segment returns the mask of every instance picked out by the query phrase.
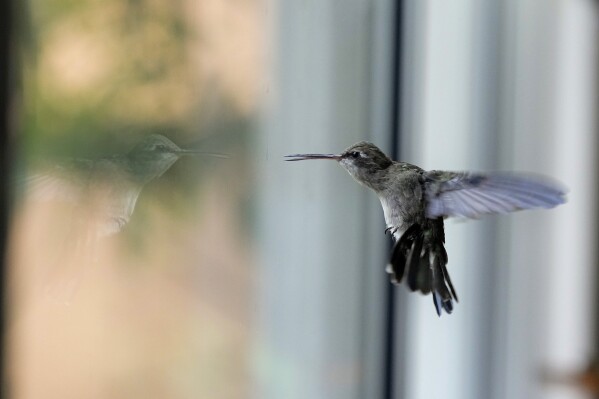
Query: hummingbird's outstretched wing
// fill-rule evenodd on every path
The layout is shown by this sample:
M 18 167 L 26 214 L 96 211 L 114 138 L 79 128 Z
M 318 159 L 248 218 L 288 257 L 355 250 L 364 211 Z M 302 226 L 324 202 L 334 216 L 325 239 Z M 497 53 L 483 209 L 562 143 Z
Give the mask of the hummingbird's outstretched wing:
M 85 186 L 85 180 L 90 173 L 93 167 L 93 162 L 88 160 L 72 159 L 62 164 L 48 167 L 29 176 L 23 181 L 23 187 L 26 194 L 36 200 L 41 201 L 51 201 L 58 200 L 68 202 L 77 202 L 81 200 L 82 192 Z
M 523 209 L 552 208 L 565 202 L 565 190 L 556 183 L 543 178 L 520 174 L 497 173 L 493 174 L 479 174 L 464 172 L 429 171 L 424 173 L 426 198 L 426 217 L 431 218 L 455 216 L 460 217 L 475 218 L 485 214 L 506 213 Z

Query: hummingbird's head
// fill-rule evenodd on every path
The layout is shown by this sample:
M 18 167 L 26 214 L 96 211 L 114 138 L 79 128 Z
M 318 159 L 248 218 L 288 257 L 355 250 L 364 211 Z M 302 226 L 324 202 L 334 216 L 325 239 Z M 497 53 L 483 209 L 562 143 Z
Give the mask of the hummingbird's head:
M 316 159 L 324 159 L 335 160 L 357 181 L 375 190 L 379 187 L 377 183 L 383 178 L 381 172 L 385 170 L 392 164 L 392 160 L 387 157 L 380 149 L 373 144 L 368 142 L 358 142 L 345 150 L 340 154 L 298 154 L 286 156 L 288 161 L 294 161 Z
M 377 176 L 379 176 L 381 171 L 385 170 L 392 164 L 392 160 L 387 157 L 378 147 L 371 143 L 367 142 L 360 142 L 351 146 L 341 153 L 339 162 L 342 167 L 347 170 L 350 175 L 359 182 L 373 188 L 372 184 L 374 184 Z
M 223 154 L 204 152 L 193 149 L 183 149 L 164 136 L 158 134 L 154 134 L 146 137 L 129 152 L 128 157 L 134 174 L 140 178 L 143 182 L 147 182 L 162 175 L 182 156 L 189 155 L 205 155 L 222 158 L 228 158 Z
M 145 181 L 151 180 L 160 176 L 170 168 L 179 158 L 183 150 L 166 137 L 156 134 L 154 134 L 146 137 L 131 150 L 128 155 L 131 162 L 131 166 L 135 173 Z

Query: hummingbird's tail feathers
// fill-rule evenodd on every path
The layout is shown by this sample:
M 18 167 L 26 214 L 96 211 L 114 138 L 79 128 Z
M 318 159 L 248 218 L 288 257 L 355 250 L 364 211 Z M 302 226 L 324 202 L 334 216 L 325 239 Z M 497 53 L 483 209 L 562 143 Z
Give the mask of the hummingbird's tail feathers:
M 443 273 L 443 277 L 450 291 L 451 295 L 456 302 L 460 302 L 459 301 L 456 290 L 455 289 L 450 278 L 449 274 L 445 265 L 448 262 L 446 261 L 442 264 L 442 268 L 441 269 Z
M 418 234 L 410 250 L 406 261 L 407 277 L 407 284 L 410 290 L 415 291 L 420 291 L 425 294 L 431 293 L 431 285 L 430 272 L 428 267 L 425 263 L 422 254 L 423 252 L 424 238 L 422 234 Z
M 406 267 L 406 263 L 415 241 L 420 236 L 421 238 L 420 229 L 420 225 L 414 224 L 404 232 L 404 233 L 397 242 L 394 247 L 387 271 L 391 275 L 391 279 L 394 284 L 398 284 L 402 281 Z
M 442 316 L 442 310 L 444 310 L 449 314 L 451 314 L 453 310 L 453 301 L 450 299 L 443 299 L 441 295 L 442 294 L 436 293 L 438 292 L 433 292 L 433 302 L 438 316 Z
M 446 268 L 448 258 L 442 240 L 434 240 L 425 235 L 420 225 L 414 224 L 401 236 L 394 248 L 387 272 L 391 274 L 392 283 L 399 284 L 405 276 L 408 288 L 412 291 L 421 291 L 424 295 L 432 292 L 434 304 L 439 317 L 444 309 L 449 314 L 453 309 L 453 301 L 458 301 L 457 295 Z
M 437 254 L 433 254 L 433 259 L 430 266 L 433 289 L 433 301 L 438 315 L 441 316 L 443 308 L 450 315 L 453 310 L 453 300 L 458 301 L 457 295 L 451 281 L 445 265 L 444 259 L 437 256 Z

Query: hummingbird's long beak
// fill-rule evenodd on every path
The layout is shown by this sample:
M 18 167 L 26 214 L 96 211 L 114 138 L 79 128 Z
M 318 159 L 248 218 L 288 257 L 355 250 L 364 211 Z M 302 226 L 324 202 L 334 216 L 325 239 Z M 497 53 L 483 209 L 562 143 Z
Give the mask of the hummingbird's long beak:
M 191 149 L 180 149 L 175 152 L 175 153 L 180 156 L 185 156 L 190 155 L 195 156 L 200 155 L 204 155 L 218 158 L 227 159 L 230 157 L 226 154 L 209 152 L 207 152 Z
M 341 157 L 340 155 L 332 154 L 292 154 L 294 155 L 289 155 L 285 156 L 287 162 L 288 161 L 312 160 L 324 159 L 327 160 L 334 160 L 338 161 L 342 158 Z

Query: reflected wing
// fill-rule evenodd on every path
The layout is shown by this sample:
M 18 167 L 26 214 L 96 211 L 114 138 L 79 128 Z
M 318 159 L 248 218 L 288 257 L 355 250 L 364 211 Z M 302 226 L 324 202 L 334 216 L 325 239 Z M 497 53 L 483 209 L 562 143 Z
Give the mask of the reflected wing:
M 81 200 L 82 193 L 85 188 L 87 178 L 93 166 L 92 161 L 80 160 L 71 160 L 63 165 L 55 166 L 39 171 L 25 179 L 24 184 L 25 194 L 35 200 L 42 201 L 53 201 L 55 200 L 76 203 Z
M 26 179 L 26 195 L 35 201 L 45 201 L 53 203 L 64 203 L 72 213 L 64 217 L 75 217 L 80 224 L 84 222 L 87 226 L 95 231 L 98 236 L 103 236 L 117 233 L 128 223 L 135 208 L 136 202 L 142 188 L 140 184 L 132 180 L 117 161 L 105 159 L 98 161 L 75 160 L 66 165 L 49 168 Z
M 441 216 L 453 216 L 473 218 L 486 214 L 505 213 L 523 209 L 552 208 L 565 202 L 565 190 L 555 183 L 542 178 L 524 175 L 510 174 L 474 174 L 463 172 L 430 171 L 425 173 L 425 186 L 427 203 L 426 214 L 428 218 L 435 218 Z

